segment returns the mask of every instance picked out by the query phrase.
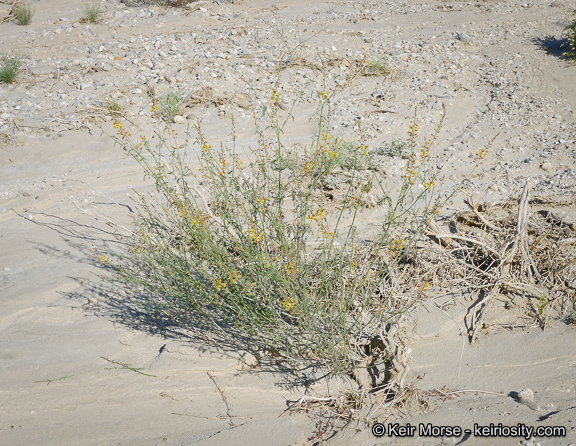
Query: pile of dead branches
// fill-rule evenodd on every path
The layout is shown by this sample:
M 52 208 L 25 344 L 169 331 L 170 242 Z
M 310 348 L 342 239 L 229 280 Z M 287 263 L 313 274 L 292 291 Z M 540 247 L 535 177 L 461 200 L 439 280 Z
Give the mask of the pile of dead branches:
M 488 310 L 495 307 L 496 300 L 510 301 L 509 309 L 522 303 L 528 310 L 524 313 L 530 320 L 530 326 L 538 325 L 545 329 L 551 316 L 561 316 L 574 312 L 576 303 L 576 222 L 561 216 L 560 209 L 570 210 L 576 206 L 576 197 L 530 197 L 531 182 L 527 181 L 520 198 L 499 202 L 477 204 L 470 194 L 465 202 L 469 210 L 460 212 L 443 222 L 430 222 L 425 238 L 415 251 L 407 254 L 397 265 L 397 273 L 383 283 L 382 304 L 392 309 L 402 298 L 429 287 L 433 289 L 472 290 L 473 296 L 465 322 L 469 341 L 474 343 L 480 331 L 488 328 L 485 317 Z M 316 397 L 305 395 L 291 406 L 291 410 L 306 411 L 320 408 L 345 425 L 353 421 L 368 422 L 398 417 L 414 411 L 425 411 L 429 406 L 429 397 L 403 382 L 409 372 L 409 350 L 406 346 L 406 335 L 399 325 L 393 324 L 388 329 L 358 340 L 356 345 L 358 366 L 351 376 L 356 385 L 354 389 L 337 396 Z
M 520 199 L 490 204 L 476 204 L 470 195 L 466 203 L 471 211 L 458 213 L 449 223 L 448 231 L 440 229 L 435 222 L 430 224 L 428 236 L 442 247 L 442 263 L 437 265 L 429 275 L 436 285 L 454 285 L 455 281 L 460 281 L 459 286 L 468 286 L 477 290 L 476 300 L 470 309 L 469 319 L 467 323 L 470 343 L 475 341 L 479 330 L 483 328 L 485 315 L 495 297 L 523 296 L 532 308 L 532 315 L 544 329 L 553 310 L 563 315 L 572 310 L 576 300 L 576 224 L 568 219 L 560 217 L 555 209 L 561 206 L 570 207 L 576 205 L 576 196 L 570 199 L 538 198 L 529 199 L 531 181 L 527 181 Z

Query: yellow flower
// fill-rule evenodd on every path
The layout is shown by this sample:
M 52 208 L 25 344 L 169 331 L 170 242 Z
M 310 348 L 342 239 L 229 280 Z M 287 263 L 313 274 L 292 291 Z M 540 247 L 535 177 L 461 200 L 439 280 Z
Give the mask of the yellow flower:
M 318 210 L 307 216 L 307 219 L 312 220 L 317 222 L 325 219 L 326 208 L 322 208 Z
M 299 271 L 300 270 L 295 267 L 296 266 L 294 262 L 288 263 L 290 264 L 285 265 L 286 273 L 289 275 L 293 273 L 295 273 Z
M 219 279 L 215 279 L 215 280 L 212 284 L 217 291 L 219 291 L 224 288 L 226 288 L 227 284 L 223 281 Z
M 235 271 L 231 271 L 233 272 L 229 275 L 229 281 L 232 283 L 236 283 L 236 280 L 240 278 L 241 276 L 240 274 Z
M 249 235 L 253 242 L 259 245 L 264 241 L 264 235 L 261 231 L 257 231 L 252 228 L 251 227 L 248 231 Z
M 282 302 L 282 304 L 286 311 L 290 311 L 292 313 L 294 312 L 293 309 L 296 305 L 296 303 L 291 296 L 290 298 L 285 298 Z

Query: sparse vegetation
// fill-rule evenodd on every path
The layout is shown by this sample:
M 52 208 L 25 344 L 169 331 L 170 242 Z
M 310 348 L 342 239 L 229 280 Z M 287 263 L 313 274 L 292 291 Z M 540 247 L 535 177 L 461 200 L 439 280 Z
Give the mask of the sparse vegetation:
M 409 155 L 410 149 L 406 141 L 399 138 L 393 138 L 392 140 L 385 143 L 378 147 L 375 152 L 379 155 L 391 157 L 400 157 L 404 158 Z
M 98 23 L 100 14 L 102 12 L 100 3 L 95 2 L 91 2 L 83 4 L 83 9 L 84 15 L 83 19 L 89 23 L 93 24 Z
M 112 114 L 120 114 L 124 113 L 124 111 L 122 107 L 115 99 L 111 98 L 106 98 L 104 104 L 105 108 Z
M 178 92 L 170 91 L 158 98 L 157 104 L 153 107 L 157 117 L 159 117 L 166 122 L 173 122 L 175 117 L 178 115 L 180 108 L 184 101 L 182 95 Z
M 0 82 L 7 83 L 11 83 L 15 82 L 18 72 L 22 64 L 23 58 L 21 55 L 14 55 L 2 54 L 0 57 Z
M 348 141 L 338 137 L 333 138 L 329 135 L 322 135 L 325 156 L 322 159 L 322 168 L 326 175 L 324 182 L 328 185 L 333 185 L 336 181 L 332 173 L 342 171 L 365 170 L 378 170 L 383 162 L 384 157 L 398 157 L 407 158 L 410 153 L 410 148 L 406 141 L 399 139 L 395 139 L 382 145 L 375 149 L 369 149 L 366 145 L 361 144 L 357 141 Z M 286 168 L 295 169 L 301 168 L 308 161 L 305 150 L 304 154 L 292 149 L 287 149 L 286 156 Z
M 389 65 L 387 60 L 383 59 L 378 59 L 372 58 L 374 59 L 370 59 L 364 69 L 364 76 L 386 76 L 390 75 L 392 71 Z
M 27 4 L 19 4 L 14 8 L 13 13 L 16 19 L 20 25 L 28 25 L 30 24 L 35 11 L 31 5 Z

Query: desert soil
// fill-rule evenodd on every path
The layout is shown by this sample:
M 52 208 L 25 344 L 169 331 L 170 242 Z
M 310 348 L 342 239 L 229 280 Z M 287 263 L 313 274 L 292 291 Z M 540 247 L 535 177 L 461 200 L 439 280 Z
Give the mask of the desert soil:
M 562 32 L 576 3 L 562 0 L 456 1 L 284 1 L 196 2 L 187 9 L 163 9 L 152 6 L 130 7 L 116 0 L 101 1 L 103 13 L 98 24 L 83 23 L 83 3 L 75 0 L 36 0 L 32 25 L 21 26 L 12 21 L 0 24 L 0 49 L 26 56 L 16 84 L 0 84 L 0 445 L 311 445 L 319 427 L 313 415 L 284 413 L 288 401 L 298 401 L 305 389 L 288 387 L 282 375 L 249 370 L 234 352 L 200 344 L 176 327 L 154 325 L 143 310 L 118 297 L 122 293 L 110 286 L 94 258 L 92 249 L 114 248 L 115 238 L 106 218 L 128 225 L 133 190 L 151 190 L 138 167 L 104 132 L 114 133 L 106 104 L 115 100 L 125 111 L 124 123 L 133 135 L 153 136 L 152 100 L 171 90 L 202 101 L 183 110 L 173 127 L 182 134 L 198 121 L 210 141 L 230 140 L 232 115 L 240 148 L 255 144 L 254 119 L 259 119 L 262 104 L 249 102 L 253 91 L 268 101 L 280 70 L 281 101 L 296 108 L 285 137 L 304 142 L 313 134 L 317 90 L 336 90 L 329 132 L 351 140 L 361 133 L 372 149 L 406 136 L 416 108 L 424 136 L 437 126 L 444 106 L 447 114 L 432 152 L 444 164 L 447 188 L 469 172 L 475 154 L 492 140 L 482 174 L 466 186 L 478 201 L 518 196 L 526 179 L 532 178 L 536 195 L 573 195 L 576 182 L 576 66 L 562 57 Z M 574 327 L 553 319 L 548 329 L 489 330 L 471 347 L 458 330 L 466 308 L 466 296 L 448 314 L 431 305 L 418 310 L 411 333 L 412 363 L 408 382 L 425 391 L 480 390 L 432 399 L 433 410 L 425 414 L 409 414 L 399 423 L 450 425 L 471 429 L 474 424 L 566 426 L 567 438 L 540 438 L 522 444 L 565 445 L 576 443 L 576 334 Z M 375 438 L 366 426 L 350 426 L 330 441 L 334 444 L 519 445 L 520 438 Z M 352 76 L 355 64 L 365 57 L 387 61 L 388 76 Z M 544 412 L 535 411 L 511 397 L 525 388 L 533 389 L 539 402 L 555 404 Z M 391 178 L 404 168 L 401 157 L 389 157 L 382 171 Z M 330 61 L 327 77 L 315 67 Z

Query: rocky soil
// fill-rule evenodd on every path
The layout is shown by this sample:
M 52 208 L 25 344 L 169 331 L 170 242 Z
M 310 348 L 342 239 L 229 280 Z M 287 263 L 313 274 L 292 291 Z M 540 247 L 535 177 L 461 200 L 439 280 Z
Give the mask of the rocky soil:
M 83 24 L 79 8 L 65 8 L 58 17 L 40 17 L 28 28 L 9 23 L 2 27 L 4 45 L 27 56 L 19 83 L 2 87 L 0 106 L 0 134 L 5 144 L 27 144 L 40 138 L 54 138 L 85 127 L 96 128 L 89 118 L 105 116 L 107 103 L 120 104 L 139 129 L 150 127 L 151 91 L 158 96 L 172 90 L 187 99 L 208 94 L 213 99 L 186 109 L 182 117 L 208 124 L 204 127 L 229 126 L 229 116 L 250 120 L 253 91 L 266 101 L 280 73 L 280 90 L 284 103 L 298 102 L 294 113 L 305 112 L 317 102 L 316 91 L 322 89 L 339 92 L 333 101 L 332 133 L 349 140 L 357 137 L 359 125 L 372 148 L 395 137 L 403 137 L 418 105 L 418 118 L 430 128 L 438 123 L 441 107 L 446 105 L 447 117 L 436 149 L 453 180 L 469 166 L 469 157 L 495 136 L 487 165 L 490 174 L 475 181 L 471 188 L 496 196 L 512 194 L 527 176 L 535 177 L 538 192 L 562 192 L 573 188 L 576 174 L 573 165 L 576 136 L 573 99 L 576 88 L 572 79 L 574 67 L 561 57 L 559 41 L 569 5 L 559 2 L 333 2 L 290 7 L 288 3 L 271 6 L 253 1 L 242 5 L 194 2 L 185 10 L 167 10 L 152 6 L 128 8 L 120 2 L 105 2 L 100 24 Z M 354 64 L 365 57 L 385 62 L 391 71 L 387 76 L 358 76 L 353 80 Z M 329 64 L 326 77 L 318 69 L 323 61 Z M 4 199 L 18 192 L 9 187 Z

